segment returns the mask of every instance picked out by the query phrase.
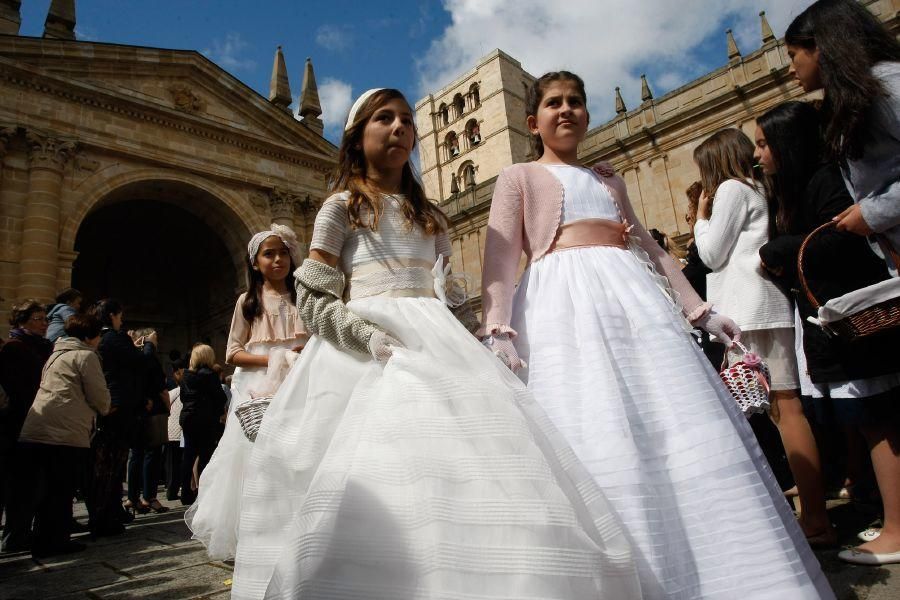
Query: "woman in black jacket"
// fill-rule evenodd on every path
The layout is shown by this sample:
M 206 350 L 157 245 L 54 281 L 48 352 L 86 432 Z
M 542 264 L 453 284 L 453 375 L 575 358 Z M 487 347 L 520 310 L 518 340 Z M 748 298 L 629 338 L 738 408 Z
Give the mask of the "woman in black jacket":
M 197 344 L 191 352 L 189 369 L 184 372 L 180 386 L 180 399 L 182 403 L 180 421 L 184 438 L 184 446 L 182 462 L 182 487 L 181 502 L 185 505 L 192 504 L 197 497 L 192 484 L 194 462 L 198 462 L 197 473 L 198 478 L 209 461 L 215 449 L 220 425 L 224 417 L 227 400 L 218 375 L 213 370 L 215 355 L 211 347 L 204 344 Z
M 124 531 L 124 523 L 132 518 L 122 507 L 121 483 L 124 479 L 129 446 L 139 430 L 142 407 L 142 391 L 141 387 L 143 364 L 141 352 L 127 333 L 121 329 L 124 315 L 122 303 L 114 299 L 105 299 L 96 303 L 91 312 L 104 324 L 98 349 L 111 399 L 111 408 L 109 414 L 98 419 L 98 430 L 92 441 L 94 461 L 93 476 L 87 495 L 87 504 L 90 516 L 89 526 L 93 536 L 114 535 Z
M 765 267 L 794 293 L 803 323 L 803 348 L 817 406 L 831 410 L 842 424 L 859 429 L 868 444 L 885 509 L 885 529 L 891 537 L 900 523 L 893 522 L 900 517 L 900 439 L 898 424 L 900 409 L 900 367 L 896 359 L 900 334 L 883 334 L 852 342 L 830 335 L 807 318 L 817 316 L 817 311 L 801 289 L 797 267 L 799 249 L 805 237 L 817 227 L 830 221 L 851 205 L 852 201 L 837 164 L 822 162 L 823 149 L 817 112 L 810 104 L 789 101 L 766 113 L 758 120 L 756 157 L 764 170 L 771 178 L 778 236 L 759 250 Z M 850 233 L 827 230 L 814 237 L 804 252 L 803 271 L 811 292 L 820 303 L 889 278 L 885 263 L 873 254 L 864 238 Z M 867 552 L 864 546 L 862 553 L 841 552 L 841 557 L 862 564 L 881 564 L 864 561 L 886 554 L 881 550 Z M 888 552 L 895 555 L 900 563 L 900 552 Z

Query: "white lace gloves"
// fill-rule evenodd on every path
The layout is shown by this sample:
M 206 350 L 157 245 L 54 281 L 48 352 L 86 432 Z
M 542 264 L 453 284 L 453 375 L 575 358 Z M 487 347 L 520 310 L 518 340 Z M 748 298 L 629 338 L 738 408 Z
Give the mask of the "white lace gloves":
M 398 340 L 381 330 L 376 330 L 372 335 L 368 343 L 368 349 L 370 354 L 379 362 L 386 362 L 392 356 L 394 348 L 404 348 L 403 344 Z
M 342 299 L 345 283 L 343 273 L 337 269 L 315 260 L 306 259 L 294 274 L 297 293 L 297 308 L 300 316 L 311 332 L 333 343 L 341 349 L 371 355 L 382 363 L 391 357 L 393 347 L 402 347 L 401 343 L 380 329 L 374 324 L 357 315 L 347 308 Z
M 527 366 L 525 362 L 521 360 L 510 337 L 509 333 L 504 332 L 490 335 L 485 337 L 482 343 L 498 357 L 508 368 L 514 372 Z
M 703 316 L 695 320 L 692 324 L 706 331 L 728 347 L 730 347 L 734 341 L 739 341 L 741 333 L 740 329 L 735 322 L 728 317 L 710 310 Z

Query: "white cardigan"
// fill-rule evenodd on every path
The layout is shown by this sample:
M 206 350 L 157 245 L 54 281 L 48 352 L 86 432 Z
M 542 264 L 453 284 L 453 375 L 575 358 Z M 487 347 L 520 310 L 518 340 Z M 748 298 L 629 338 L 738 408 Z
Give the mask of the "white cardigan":
M 727 180 L 718 187 L 713 203 L 711 219 L 697 219 L 694 230 L 695 240 L 700 258 L 712 271 L 707 277 L 707 301 L 713 304 L 718 311 L 732 318 L 742 330 L 756 330 L 793 327 L 793 312 L 790 300 L 768 277 L 761 264 L 759 248 L 768 241 L 769 212 L 767 202 L 761 186 L 753 188 L 736 180 Z

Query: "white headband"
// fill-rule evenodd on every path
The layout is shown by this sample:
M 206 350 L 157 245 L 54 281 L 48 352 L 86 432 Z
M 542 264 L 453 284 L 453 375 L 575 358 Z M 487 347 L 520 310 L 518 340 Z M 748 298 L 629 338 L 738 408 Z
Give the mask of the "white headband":
M 295 266 L 300 266 L 299 243 L 296 234 L 290 227 L 272 223 L 269 230 L 263 231 L 256 234 L 251 238 L 247 248 L 250 261 L 252 265 L 256 265 L 256 256 L 263 241 L 269 237 L 274 236 L 279 238 L 287 247 Z
M 357 113 L 366 101 L 374 94 L 386 88 L 374 88 L 368 90 L 358 97 L 352 106 L 349 112 L 345 127 L 345 131 L 349 129 L 354 123 Z

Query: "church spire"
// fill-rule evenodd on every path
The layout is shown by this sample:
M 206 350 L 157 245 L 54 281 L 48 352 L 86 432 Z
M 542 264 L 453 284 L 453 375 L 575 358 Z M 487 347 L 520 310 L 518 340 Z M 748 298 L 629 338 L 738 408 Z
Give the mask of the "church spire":
M 324 125 L 320 117 L 322 110 L 320 102 L 311 58 L 307 57 L 305 64 L 300 99 L 299 115 L 302 117 L 302 123 L 320 135 L 322 135 L 324 130 Z
M 52 0 L 46 17 L 43 36 L 45 38 L 71 40 L 75 40 L 75 30 L 76 19 L 75 0 Z
M 623 114 L 627 111 L 626 106 L 620 92 L 620 88 L 616 86 L 615 91 L 615 112 L 618 114 Z
M 276 50 L 270 83 L 269 100 L 272 104 L 286 111 L 292 100 L 285 60 L 282 51 L 282 47 L 279 45 Z
M 761 11 L 759 15 L 761 23 L 761 33 L 763 45 L 775 40 L 775 36 L 768 22 L 765 11 Z
M 729 61 L 741 58 L 741 54 L 738 48 L 731 29 L 727 29 L 726 32 L 728 57 Z
M 651 91 L 645 74 L 641 74 L 641 98 L 642 102 L 645 102 L 654 99 Z

